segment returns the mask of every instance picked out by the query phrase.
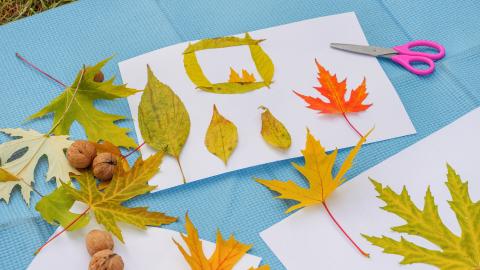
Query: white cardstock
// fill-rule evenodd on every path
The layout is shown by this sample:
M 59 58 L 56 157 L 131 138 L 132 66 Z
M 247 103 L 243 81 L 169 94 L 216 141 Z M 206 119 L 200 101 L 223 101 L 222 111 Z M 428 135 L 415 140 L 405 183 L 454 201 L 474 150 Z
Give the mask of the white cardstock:
M 402 235 L 408 240 L 430 249 L 440 249 L 422 238 L 393 232 L 390 228 L 406 223 L 397 216 L 379 208 L 384 206 L 368 177 L 392 188 L 397 194 L 405 185 L 412 199 L 418 207 L 422 209 L 427 188 L 430 187 L 443 222 L 456 234 L 460 236 L 460 229 L 455 216 L 447 202 L 451 197 L 446 186 L 447 163 L 451 165 L 461 177 L 464 182 L 468 180 L 470 196 L 474 202 L 480 199 L 480 172 L 478 168 L 478 154 L 480 150 L 480 109 L 476 109 L 453 123 L 352 179 L 337 190 L 327 201 L 330 209 L 336 218 L 359 245 L 372 256 L 368 259 L 358 253 L 329 218 L 322 206 L 306 208 L 297 212 L 262 232 L 261 237 L 285 266 L 288 270 L 325 269 L 376 269 L 423 270 L 438 268 L 423 264 L 400 265 L 401 256 L 382 253 L 382 249 L 373 245 L 360 235 L 364 234 L 374 236 L 384 235 L 399 240 Z
M 174 239 L 185 247 L 187 246 L 183 241 L 179 232 L 166 229 L 151 227 L 144 231 L 128 226 L 122 226 L 122 230 L 125 242 L 125 245 L 116 239 L 115 240 L 114 252 L 121 256 L 125 265 L 125 269 L 144 270 L 158 270 L 162 269 L 175 270 L 189 270 L 190 268 L 183 256 L 174 243 L 172 239 Z M 93 219 L 87 227 L 77 231 L 64 233 L 46 246 L 34 259 L 27 270 L 43 270 L 47 269 L 52 270 L 87 270 L 91 258 L 87 251 L 84 241 L 86 233 L 92 229 L 101 228 Z M 248 254 L 246 254 L 233 269 L 236 270 L 245 270 L 259 265 L 261 258 Z M 201 240 L 207 257 L 212 254 L 215 248 L 215 244 L 209 241 Z
M 334 42 L 362 44 L 366 45 L 367 41 L 354 12 L 337 15 L 317 18 L 251 32 L 252 39 L 266 39 L 260 44 L 276 66 L 271 88 L 263 88 L 243 94 L 214 94 L 197 89 L 186 74 L 183 62 L 183 52 L 190 42 L 182 43 L 147 53 L 119 63 L 122 80 L 130 87 L 143 90 L 147 81 L 147 63 L 151 68 L 158 79 L 171 87 L 176 94 L 181 98 L 189 113 L 191 121 L 190 134 L 180 157 L 181 162 L 188 182 L 252 166 L 299 156 L 305 140 L 307 126 L 328 149 L 349 147 L 355 145 L 359 139 L 358 135 L 349 127 L 341 115 L 322 115 L 313 110 L 306 108 L 306 103 L 292 92 L 294 90 L 306 95 L 321 96 L 313 87 L 318 85 L 315 58 L 327 69 L 337 74 L 339 81 L 347 78 L 348 96 L 351 89 L 355 88 L 366 78 L 369 95 L 365 103 L 374 103 L 366 112 L 348 114 L 350 119 L 360 131 L 365 132 L 375 126 L 375 130 L 369 138 L 368 143 L 416 133 L 414 128 L 394 88 L 376 59 L 372 57 L 364 56 L 331 49 L 329 44 Z M 230 66 L 237 71 L 244 69 L 254 73 L 257 80 L 261 78 L 256 70 L 247 45 L 234 47 L 198 51 L 196 54 L 204 72 L 211 82 L 228 82 Z M 237 126 L 239 138 L 237 147 L 234 151 L 227 165 L 207 150 L 204 144 L 205 135 L 211 119 L 214 103 L 218 108 L 219 112 Z M 281 151 L 273 148 L 265 142 L 260 134 L 261 126 L 261 105 L 266 106 L 288 129 L 292 138 L 292 144 L 289 150 Z M 162 164 L 161 171 L 150 183 L 164 189 L 182 184 L 182 178 L 175 158 L 167 157 Z M 138 140 L 143 141 L 138 124 L 138 108 L 142 92 L 128 98 Z M 150 156 L 155 151 L 147 146 L 140 149 L 144 157 Z

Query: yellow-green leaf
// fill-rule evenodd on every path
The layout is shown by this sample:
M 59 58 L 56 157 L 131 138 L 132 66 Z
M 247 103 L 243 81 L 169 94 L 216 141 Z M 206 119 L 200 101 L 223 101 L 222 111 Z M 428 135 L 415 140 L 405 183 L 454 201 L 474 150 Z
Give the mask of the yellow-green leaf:
M 17 181 L 20 179 L 16 176 L 12 174 L 6 170 L 0 167 L 0 182 Z
M 190 120 L 188 112 L 179 97 L 174 93 L 170 87 L 164 84 L 157 79 L 150 68 L 148 66 L 148 82 L 142 95 L 139 107 L 138 114 L 140 130 L 143 138 L 146 143 L 155 149 L 160 151 L 164 151 L 170 155 L 178 159 L 188 137 L 190 130 Z
M 70 126 L 76 121 L 83 127 L 89 140 L 96 142 L 103 140 L 107 140 L 118 146 L 131 147 L 136 146 L 135 142 L 132 138 L 127 136 L 129 129 L 119 127 L 114 122 L 125 119 L 125 116 L 119 115 L 109 114 L 99 110 L 94 106 L 94 101 L 98 99 L 112 100 L 118 98 L 123 98 L 131 95 L 137 92 L 137 90 L 129 88 L 124 85 L 114 85 L 115 77 L 103 82 L 98 82 L 94 81 L 94 77 L 104 66 L 111 58 L 107 58 L 93 66 L 86 67 L 84 72 L 80 71 L 72 85 L 66 88 L 63 93 L 58 96 L 49 104 L 38 112 L 32 115 L 29 119 L 42 117 L 53 112 L 54 116 L 53 122 L 55 126 L 53 133 L 57 135 L 64 135 L 69 134 Z M 64 111 L 68 104 L 71 104 L 68 111 Z M 75 95 L 74 94 L 78 85 L 78 89 Z
M 218 111 L 216 106 L 214 104 L 212 118 L 205 137 L 205 144 L 208 150 L 213 154 L 220 158 L 226 165 L 229 158 L 236 147 L 238 142 L 238 135 L 236 126 L 230 121 L 222 116 Z
M 261 115 L 262 124 L 261 133 L 262 136 L 267 143 L 275 147 L 282 149 L 288 149 L 291 144 L 291 137 L 288 131 L 282 123 L 275 117 L 273 115 L 267 107 L 261 106 L 260 108 L 264 110 Z
M 57 222 L 63 225 L 72 222 L 75 217 L 68 212 L 69 206 L 73 201 L 79 201 L 84 203 L 88 206 L 88 210 L 93 213 L 98 223 L 103 225 L 106 229 L 114 234 L 117 238 L 123 242 L 122 232 L 116 223 L 121 222 L 128 223 L 144 230 L 148 226 L 158 226 L 164 224 L 168 224 L 176 221 L 176 218 L 168 216 L 159 212 L 152 212 L 148 211 L 147 207 L 137 207 L 129 208 L 123 205 L 124 202 L 142 194 L 152 191 L 156 187 L 148 185 L 148 181 L 157 173 L 164 154 L 159 152 L 144 161 L 139 157 L 131 169 L 123 166 L 116 166 L 114 175 L 109 185 L 101 192 L 97 186 L 97 183 L 90 170 L 85 171 L 80 175 L 75 177 L 81 189 L 77 189 L 70 185 L 66 184 L 62 184 L 63 191 L 59 195 L 56 190 L 50 195 L 42 198 L 37 209 L 48 222 Z M 54 205 L 57 201 L 61 205 Z
M 271 59 L 265 52 L 259 44 L 250 44 L 249 47 L 251 55 L 256 67 L 258 72 L 262 78 L 266 86 L 269 87 L 272 82 L 273 77 L 274 73 L 274 65 Z M 251 38 L 247 32 L 246 38 Z
M 423 238 L 438 247 L 438 249 L 429 249 L 416 244 L 402 237 L 398 240 L 387 237 L 363 236 L 371 243 L 384 249 L 385 253 L 403 256 L 402 264 L 422 263 L 431 265 L 443 270 L 480 269 L 480 201 L 473 202 L 468 191 L 468 182 L 462 182 L 460 176 L 447 164 L 448 171 L 446 184 L 452 198 L 449 202 L 451 209 L 455 214 L 462 233 L 459 236 L 453 233 L 442 221 L 430 189 L 428 187 L 425 197 L 423 209 L 418 208 L 411 199 L 405 186 L 401 192 L 397 193 L 389 187 L 384 187 L 379 183 L 371 179 L 379 195 L 378 198 L 385 202 L 384 210 L 392 213 L 403 219 L 406 224 L 392 228 L 393 231 Z

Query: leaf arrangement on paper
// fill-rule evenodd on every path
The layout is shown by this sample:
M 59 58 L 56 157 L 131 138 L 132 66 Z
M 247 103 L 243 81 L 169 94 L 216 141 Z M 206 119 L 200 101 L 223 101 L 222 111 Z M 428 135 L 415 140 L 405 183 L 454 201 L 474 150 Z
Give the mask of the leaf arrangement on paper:
M 157 172 L 163 157 L 163 153 L 159 152 L 144 161 L 139 157 L 133 167 L 129 169 L 126 162 L 122 162 L 123 166 L 116 166 L 114 176 L 110 183 L 104 190 L 100 191 L 96 181 L 91 172 L 85 171 L 80 175 L 75 177 L 81 189 L 77 189 L 68 184 L 62 183 L 62 187 L 56 190 L 49 195 L 42 198 L 36 207 L 37 211 L 48 221 L 55 224 L 59 224 L 66 229 L 77 229 L 83 225 L 88 224 L 89 217 L 87 213 L 92 211 L 98 223 L 102 225 L 119 239 L 123 242 L 122 233 L 116 222 L 123 222 L 131 224 L 144 230 L 146 226 L 158 226 L 164 224 L 168 224 L 176 221 L 176 218 L 157 212 L 149 212 L 146 207 L 126 208 L 122 203 L 139 195 L 145 194 L 155 189 L 155 186 L 151 186 L 147 183 Z M 74 214 L 69 211 L 75 201 L 82 202 L 88 206 L 82 214 Z M 77 226 L 72 228 L 73 225 Z
M 443 270 L 480 269 L 480 201 L 473 202 L 469 194 L 468 183 L 463 181 L 451 166 L 447 165 L 447 180 L 446 184 L 451 196 L 449 204 L 457 219 L 462 233 L 456 236 L 442 221 L 432 193 L 428 187 L 425 197 L 423 209 L 419 209 L 412 200 L 405 186 L 399 194 L 388 187 L 384 187 L 378 182 L 371 179 L 378 194 L 378 198 L 385 202 L 384 210 L 392 213 L 404 220 L 406 224 L 392 228 L 393 232 L 403 233 L 416 237 L 420 237 L 437 246 L 439 249 L 429 249 L 416 244 L 402 237 L 398 240 L 387 237 L 363 236 L 371 243 L 383 249 L 385 253 L 399 255 L 403 257 L 401 264 L 410 264 L 421 263 L 431 265 Z
M 247 32 L 244 38 L 236 37 L 224 37 L 207 39 L 201 40 L 188 46 L 183 53 L 184 57 L 184 65 L 186 73 L 192 82 L 200 89 L 207 92 L 218 94 L 240 94 L 250 92 L 265 87 L 269 87 L 272 82 L 274 71 L 274 66 L 272 61 L 268 55 L 259 44 L 264 41 L 263 39 L 255 40 Z M 213 83 L 206 77 L 197 59 L 196 52 L 201 50 L 226 48 L 237 46 L 248 46 L 253 61 L 262 81 L 257 81 L 253 75 L 242 69 L 242 77 L 236 71 L 231 68 L 228 82 Z
M 232 234 L 229 239 L 224 240 L 219 230 L 217 231 L 216 244 L 215 250 L 209 259 L 207 258 L 203 249 L 202 243 L 199 237 L 198 232 L 188 215 L 185 216 L 186 222 L 185 227 L 187 235 L 180 234 L 187 247 L 188 251 L 179 243 L 175 240 L 173 240 L 192 270 L 229 270 L 233 269 L 246 253 L 250 250 L 252 246 L 241 243 L 236 240 Z M 249 270 L 269 270 L 269 265 L 265 265 L 258 268 L 249 268 Z
M 129 88 L 124 85 L 114 85 L 115 77 L 103 82 L 94 79 L 95 77 L 110 59 L 108 58 L 93 66 L 87 67 L 80 72 L 71 86 L 66 87 L 63 93 L 56 98 L 49 104 L 38 112 L 29 117 L 32 119 L 42 117 L 50 113 L 54 114 L 54 126 L 52 132 L 57 135 L 64 135 L 69 134 L 70 127 L 75 120 L 84 127 L 88 139 L 95 142 L 103 140 L 107 140 L 118 146 L 128 147 L 135 147 L 136 145 L 133 139 L 127 136 L 129 129 L 120 127 L 114 122 L 124 119 L 124 116 L 105 113 L 97 109 L 93 104 L 94 100 L 101 99 L 110 100 L 129 96 L 137 92 L 137 90 Z M 66 106 L 70 109 L 65 110 Z
M 293 200 L 298 203 L 287 209 L 286 213 L 308 206 L 322 204 L 329 215 L 346 236 L 358 250 L 361 254 L 368 257 L 369 255 L 359 248 L 356 244 L 337 222 L 330 211 L 326 203 L 327 199 L 340 185 L 346 181 L 345 175 L 352 165 L 355 157 L 371 131 L 361 138 L 354 148 L 350 152 L 343 163 L 340 167 L 335 177 L 332 172 L 336 160 L 337 150 L 329 154 L 326 153 L 324 147 L 313 136 L 308 129 L 305 149 L 302 152 L 305 159 L 305 165 L 303 166 L 293 163 L 294 168 L 300 172 L 308 181 L 309 187 L 307 188 L 300 186 L 291 180 L 287 181 L 275 180 L 256 179 L 256 181 L 273 191 L 281 194 L 276 198 L 283 199 Z
M 347 89 L 345 78 L 343 81 L 339 82 L 335 74 L 333 75 L 327 70 L 316 60 L 315 61 L 318 71 L 318 79 L 320 86 L 314 88 L 320 93 L 322 97 L 326 98 L 330 102 L 325 102 L 322 98 L 318 98 L 304 95 L 294 91 L 295 94 L 301 98 L 308 104 L 308 108 L 312 109 L 324 114 L 341 114 L 354 131 L 361 137 L 364 135 L 352 124 L 348 118 L 347 114 L 365 111 L 373 104 L 363 104 L 368 95 L 366 91 L 366 79 L 364 79 L 360 85 L 355 89 L 351 91 L 350 96 L 348 100 L 345 99 Z
M 69 164 L 63 151 L 70 146 L 73 142 L 69 140 L 64 135 L 58 136 L 43 134 L 33 130 L 25 130 L 18 128 L 14 129 L 9 128 L 0 130 L 0 131 L 18 139 L 0 144 L 0 152 L 1 168 L 4 173 L 0 180 L 0 198 L 8 202 L 12 191 L 15 186 L 19 185 L 24 199 L 28 205 L 30 201 L 30 195 L 33 190 L 31 186 L 34 181 L 34 172 L 38 162 L 44 156 L 48 158 L 49 167 L 46 178 L 48 180 L 55 178 L 59 186 L 61 182 L 70 182 L 70 173 L 79 174 L 79 172 Z M 19 158 L 14 158 L 15 154 L 25 149 L 27 150 Z

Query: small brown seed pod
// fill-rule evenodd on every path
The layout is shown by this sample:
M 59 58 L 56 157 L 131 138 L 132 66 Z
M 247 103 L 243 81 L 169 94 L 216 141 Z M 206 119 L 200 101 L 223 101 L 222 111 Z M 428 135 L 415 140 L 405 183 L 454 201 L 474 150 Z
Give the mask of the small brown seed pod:
M 108 181 L 112 179 L 118 157 L 117 156 L 112 154 L 113 153 L 104 152 L 106 153 L 101 153 L 97 155 L 93 161 L 93 173 L 95 177 L 102 181 Z
M 66 155 L 69 162 L 72 166 L 78 169 L 88 168 L 92 163 L 92 161 L 96 155 L 96 149 L 94 144 L 88 141 L 78 140 L 73 143 L 68 149 Z
M 93 80 L 96 82 L 100 82 L 99 83 L 104 81 L 104 75 L 102 71 L 98 71 L 100 72 L 97 72 L 94 76 Z
M 114 244 L 112 237 L 109 233 L 101 230 L 91 230 L 86 236 L 85 240 L 86 246 L 88 253 L 92 256 L 99 251 L 107 249 L 112 250 L 113 250 Z
M 102 250 L 94 254 L 90 262 L 89 266 L 89 270 L 123 270 L 124 268 L 124 263 L 121 257 L 112 251 L 108 249 L 104 250 Z

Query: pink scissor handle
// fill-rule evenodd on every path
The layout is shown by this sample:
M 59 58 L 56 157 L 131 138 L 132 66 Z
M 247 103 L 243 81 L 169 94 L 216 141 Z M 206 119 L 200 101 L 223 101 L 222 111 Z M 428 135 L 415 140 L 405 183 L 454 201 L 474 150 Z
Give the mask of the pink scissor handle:
M 426 40 L 417 40 L 415 41 L 409 42 L 403 45 L 399 45 L 392 48 L 400 54 L 401 54 L 413 56 L 420 56 L 429 58 L 433 60 L 437 60 L 443 58 L 445 55 L 445 48 L 441 45 L 438 43 L 432 41 Z M 438 51 L 437 53 L 428 53 L 416 51 L 411 50 L 411 48 L 416 47 L 418 46 L 423 46 L 432 48 Z
M 403 55 L 399 54 L 392 57 L 391 60 L 399 64 L 412 73 L 418 75 L 422 75 L 422 76 L 431 74 L 434 70 L 435 69 L 435 65 L 432 59 L 423 56 L 409 55 Z M 416 68 L 411 64 L 414 62 L 419 62 L 427 64 L 429 67 L 426 69 L 420 69 Z

